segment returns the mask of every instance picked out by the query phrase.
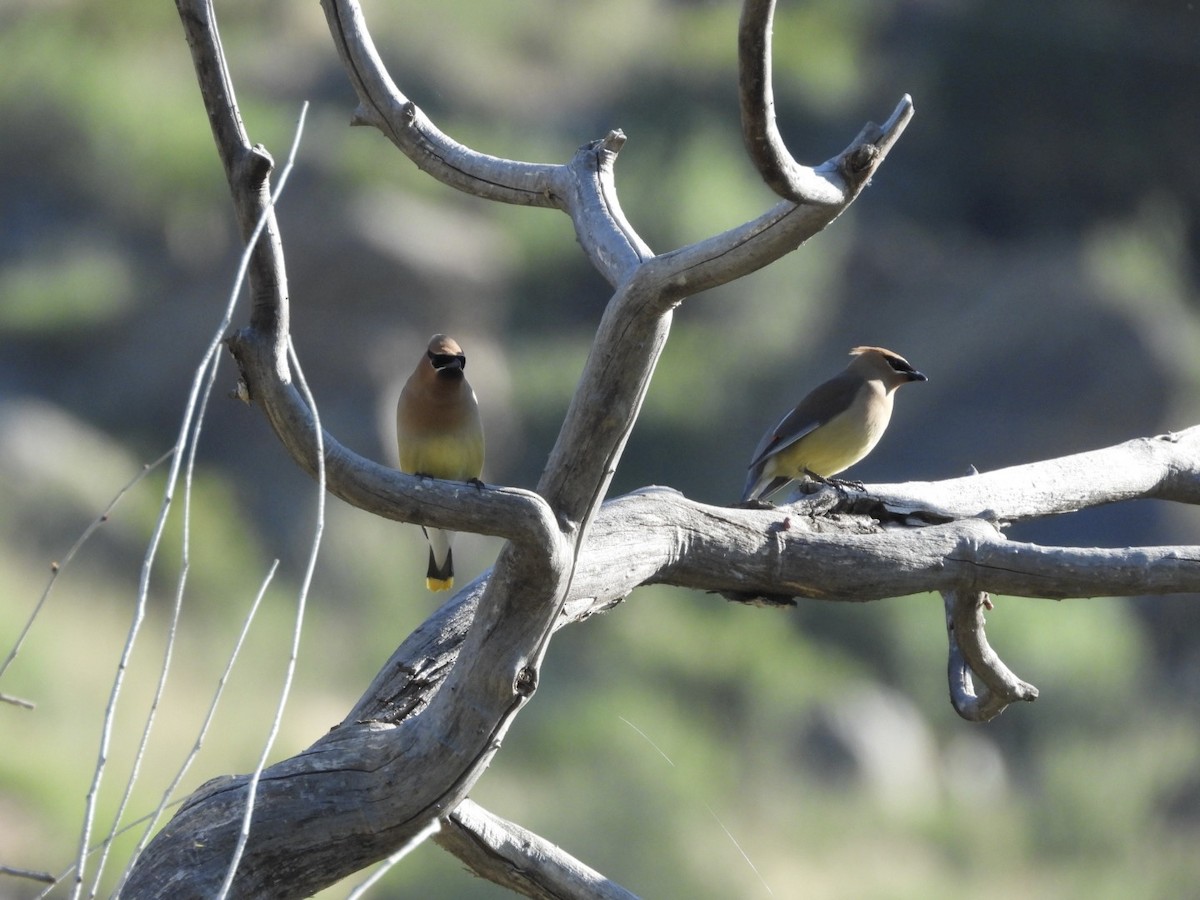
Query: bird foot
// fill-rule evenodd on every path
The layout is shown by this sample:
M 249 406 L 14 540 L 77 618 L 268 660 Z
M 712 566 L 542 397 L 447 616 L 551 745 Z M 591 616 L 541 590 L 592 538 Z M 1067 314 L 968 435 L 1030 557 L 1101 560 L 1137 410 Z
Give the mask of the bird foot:
M 850 489 L 859 492 L 865 492 L 865 483 L 855 480 L 848 480 L 821 476 L 808 469 L 804 469 L 805 474 L 814 481 L 842 490 Z

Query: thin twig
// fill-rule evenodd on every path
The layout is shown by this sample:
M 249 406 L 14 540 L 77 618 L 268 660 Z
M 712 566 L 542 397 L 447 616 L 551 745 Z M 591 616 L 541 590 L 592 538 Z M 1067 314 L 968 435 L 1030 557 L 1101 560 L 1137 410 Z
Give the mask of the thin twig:
M 134 820 L 103 841 L 98 843 L 89 849 L 88 854 L 91 855 L 102 850 L 106 844 L 152 818 L 152 814 L 147 814 Z M 51 876 L 50 881 L 50 886 L 37 895 L 36 900 L 44 900 L 55 887 L 76 870 L 73 862 L 68 868 L 57 877 Z M 181 805 L 183 799 L 171 802 L 168 806 Z M 117 897 L 118 891 L 114 891 L 113 898 Z
M 53 885 L 56 881 L 55 877 L 48 872 L 26 869 L 4 865 L 0 865 L 0 875 L 5 875 L 47 883 Z
M 99 516 L 89 524 L 61 560 L 52 563 L 50 577 L 34 609 L 13 646 L 0 666 L 0 678 L 18 654 L 31 628 L 47 600 L 58 578 L 93 533 L 110 520 L 112 513 L 121 499 L 134 487 L 175 452 L 173 447 L 152 462 L 144 464 L 138 473 L 125 485 L 118 492 Z M 6 701 L 33 708 L 33 703 L 5 697 Z
M 127 864 L 114 891 L 114 896 L 118 896 L 138 859 L 148 842 L 156 824 L 165 810 L 171 803 L 171 798 L 200 751 L 214 717 L 224 690 L 254 619 L 269 586 L 279 566 L 279 560 L 275 559 L 262 583 L 246 616 L 227 663 L 219 679 L 207 713 L 200 727 L 194 744 L 177 773 L 164 792 L 159 805 L 151 815 L 144 833 Z
M 134 614 L 105 713 L 99 756 L 86 803 L 84 821 L 77 859 L 75 882 L 71 896 L 72 900 L 78 900 L 82 887 L 87 851 L 100 785 L 107 762 L 116 707 L 128 665 L 145 613 L 148 596 L 150 574 L 165 527 L 181 465 L 181 457 L 195 418 L 195 412 L 201 389 L 202 377 L 210 361 L 218 352 L 230 325 L 241 285 L 245 278 L 252 249 L 273 213 L 274 205 L 283 189 L 293 165 L 308 107 L 306 101 L 302 106 L 291 151 L 286 165 L 280 173 L 278 185 L 247 244 L 247 250 L 243 255 L 233 291 L 220 326 L 216 330 L 193 380 L 180 430 L 175 444 L 173 461 L 164 493 L 163 506 L 144 559 Z
M 441 830 L 441 821 L 435 818 L 423 829 L 415 835 L 399 849 L 384 860 L 370 876 L 352 890 L 347 896 L 347 900 L 358 900 L 392 868 L 414 849 L 430 837 Z
M 317 507 L 313 538 L 303 579 L 298 596 L 291 650 L 276 712 L 259 761 L 247 784 L 245 810 L 237 843 L 217 899 L 226 900 L 248 840 L 258 785 L 272 746 L 279 732 L 297 664 L 307 598 L 314 572 L 324 526 L 326 483 L 322 428 L 316 402 L 305 379 L 289 334 L 288 341 L 288 357 L 299 388 L 311 412 L 317 447 Z
M 178 631 L 178 627 L 190 565 L 190 541 L 191 505 L 194 470 L 200 435 L 221 358 L 220 354 L 214 354 L 201 365 L 209 372 L 192 429 L 184 475 L 181 545 L 181 563 L 170 620 L 167 632 L 158 682 L 149 709 L 122 798 L 114 815 L 108 837 L 98 863 L 89 897 L 96 897 L 112 845 L 112 839 L 118 830 L 138 777 L 158 709 L 164 694 Z
M 756 876 L 769 895 L 774 896 L 773 891 L 742 846 L 720 819 L 710 805 L 706 801 L 704 804 L 709 813 Z M 643 738 L 672 768 L 676 768 L 675 763 L 643 730 L 627 719 L 622 716 L 617 717 Z

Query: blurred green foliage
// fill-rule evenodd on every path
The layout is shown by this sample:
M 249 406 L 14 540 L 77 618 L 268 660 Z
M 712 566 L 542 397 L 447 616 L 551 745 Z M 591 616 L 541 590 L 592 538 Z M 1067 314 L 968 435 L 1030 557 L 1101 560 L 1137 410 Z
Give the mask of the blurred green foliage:
M 902 398 L 884 445 L 854 472 L 866 480 L 936 478 L 1085 449 L 1200 421 L 1197 306 L 1199 13 L 1186 4 L 1121 0 L 954 4 L 817 0 L 777 10 L 775 86 L 781 129 L 800 160 L 822 162 L 909 91 L 918 115 L 868 191 L 829 231 L 774 267 L 683 304 L 613 490 L 661 482 L 709 503 L 733 500 L 759 432 L 860 342 L 894 346 L 932 377 Z M 1001 597 L 989 618 L 991 642 L 1042 698 L 983 727 L 957 721 L 946 701 L 941 600 L 927 595 L 864 605 L 803 602 L 794 612 L 733 607 L 712 597 L 659 587 L 637 590 L 620 609 L 557 635 L 538 691 L 474 796 L 646 897 L 765 897 L 880 897 L 1179 897 L 1200 894 L 1200 726 L 1196 598 L 1047 601 Z M 0 653 L 11 645 L 59 558 L 126 480 L 173 442 L 194 369 L 225 304 L 238 254 L 231 212 L 180 26 L 169 3 L 16 0 L 0 8 L 0 416 Z M 467 348 L 489 435 L 488 481 L 531 486 L 540 474 L 609 291 L 580 255 L 565 217 L 548 211 L 492 207 L 431 182 L 372 130 L 347 128 L 354 105 L 317 5 L 217 4 L 226 47 L 249 134 L 282 158 L 303 100 L 313 103 L 296 171 L 281 204 L 297 346 L 327 427 L 357 451 L 391 462 L 391 403 L 428 333 L 453 332 Z M 696 0 L 368 3 L 367 19 L 398 84 L 449 134 L 485 153 L 555 162 L 616 127 L 629 136 L 616 170 L 626 216 L 662 252 L 744 222 L 775 202 L 741 153 L 735 84 L 737 4 Z M 227 365 L 218 376 L 190 501 L 188 578 L 174 663 L 130 815 L 150 811 L 190 747 L 247 610 L 273 558 L 282 561 L 186 789 L 256 761 L 281 682 L 316 504 L 312 483 L 291 468 L 256 411 L 222 400 L 234 378 Z M 132 612 L 142 557 L 161 503 L 162 469 L 132 490 L 62 576 L 0 690 L 37 701 L 35 712 L 0 704 L 0 863 L 61 871 L 72 858 L 105 704 Z M 341 718 L 395 646 L 434 608 L 420 581 L 425 554 L 418 529 L 379 521 L 332 501 L 303 640 L 298 682 L 274 756 L 296 753 Z M 96 834 L 107 830 L 145 718 L 182 567 L 182 493 L 177 490 L 117 728 Z M 1200 543 L 1194 513 L 1135 503 L 1021 527 L 1020 539 L 1067 544 Z M 430 843 L 386 877 L 374 896 L 498 897 Z M 455 553 L 466 577 L 485 570 L 498 543 L 463 535 Z M 4 881 L 0 895 L 33 896 L 24 883 Z

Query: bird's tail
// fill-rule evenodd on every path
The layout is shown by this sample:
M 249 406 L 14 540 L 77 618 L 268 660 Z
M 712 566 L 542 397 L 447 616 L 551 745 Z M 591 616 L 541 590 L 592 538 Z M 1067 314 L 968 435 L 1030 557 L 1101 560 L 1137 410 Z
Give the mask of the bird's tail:
M 791 479 L 781 476 L 766 476 L 761 473 L 752 471 L 746 483 L 741 502 L 746 503 L 753 501 L 766 501 L 787 486 Z
M 425 533 L 430 545 L 426 581 L 427 588 L 434 592 L 452 589 L 454 580 L 452 550 L 450 540 L 452 533 L 440 529 L 426 528 Z

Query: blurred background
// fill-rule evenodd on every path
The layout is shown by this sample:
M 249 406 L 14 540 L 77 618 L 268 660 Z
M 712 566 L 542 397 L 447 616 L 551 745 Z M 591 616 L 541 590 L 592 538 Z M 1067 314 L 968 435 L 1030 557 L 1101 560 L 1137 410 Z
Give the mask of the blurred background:
M 656 482 L 711 504 L 735 501 L 758 436 L 810 387 L 842 368 L 851 345 L 883 344 L 907 356 L 931 381 L 903 391 L 885 441 L 852 475 L 870 482 L 936 479 L 1090 449 L 1199 423 L 1200 11 L 1179 0 L 889 0 L 783 3 L 776 16 L 775 93 L 782 131 L 801 162 L 824 162 L 911 92 L 918 113 L 869 188 L 834 226 L 776 266 L 683 304 L 612 494 Z M 928 595 L 862 605 L 802 602 L 796 611 L 754 610 L 682 590 L 655 588 L 555 638 L 538 693 L 472 796 L 648 898 L 836 898 L 1200 896 L 1200 618 L 1194 597 L 1048 601 L 999 597 L 989 619 L 993 645 L 1042 698 L 981 727 L 957 720 L 947 701 L 941 599 Z M 127 480 L 174 443 L 194 370 L 220 321 L 240 254 L 230 204 L 175 10 L 151 0 L 3 0 L 0 32 L 0 654 L 7 653 L 60 558 Z M 315 3 L 217 4 L 248 132 L 283 160 L 303 101 L 312 103 L 295 171 L 278 210 L 289 266 L 295 343 L 327 428 L 356 452 L 392 464 L 394 399 L 432 332 L 450 332 L 465 346 L 488 433 L 487 481 L 533 487 L 552 444 L 610 289 L 586 264 L 565 215 L 485 204 L 429 181 L 374 130 L 347 127 L 355 103 Z M 449 134 L 484 153 L 554 163 L 615 127 L 629 135 L 616 172 L 627 217 L 657 252 L 745 222 L 775 202 L 743 156 L 735 95 L 737 3 L 686 0 L 371 2 L 365 12 L 396 82 Z M 204 428 L 191 500 L 190 569 L 169 683 L 125 822 L 151 810 L 190 747 L 248 608 L 273 558 L 282 562 L 184 792 L 219 774 L 253 769 L 274 710 L 315 513 L 314 485 L 291 466 L 258 411 L 225 398 L 236 374 L 225 358 Z M 34 712 L 0 704 L 0 863 L 61 872 L 74 858 L 106 700 L 133 610 L 140 565 L 162 498 L 162 468 L 135 487 L 64 573 L 0 690 L 37 702 Z M 393 648 L 432 610 L 420 532 L 330 502 L 294 692 L 273 759 L 297 752 L 341 719 Z M 151 582 L 150 605 L 118 714 L 95 835 L 107 834 L 155 685 L 182 560 L 178 501 Z M 1200 544 L 1196 512 L 1140 501 L 1011 529 L 1013 538 L 1074 545 Z M 506 897 L 429 843 L 384 878 L 373 897 Z M 486 570 L 498 544 L 463 536 L 455 554 L 464 581 Z M 32 896 L 28 883 L 3 879 L 0 896 Z M 113 852 L 123 862 L 136 829 Z

